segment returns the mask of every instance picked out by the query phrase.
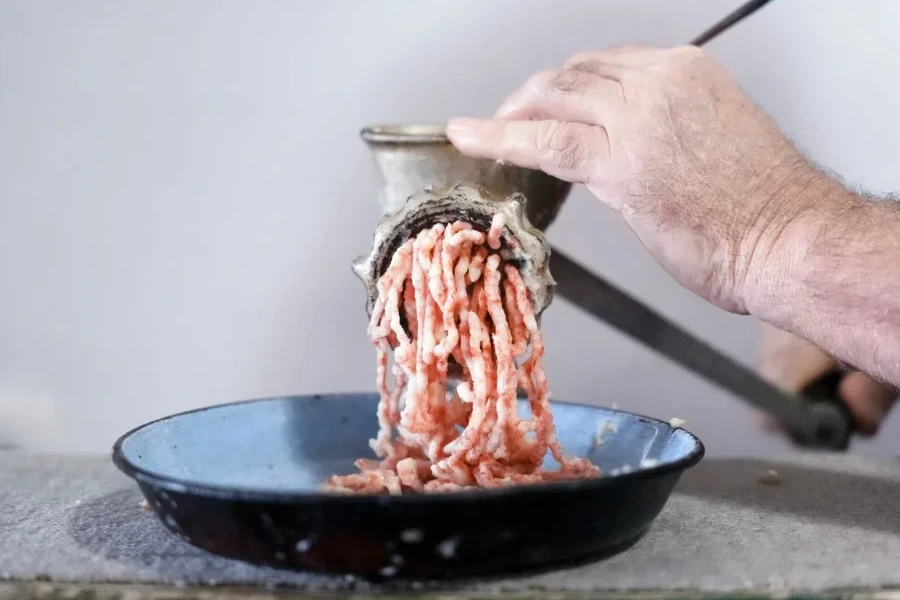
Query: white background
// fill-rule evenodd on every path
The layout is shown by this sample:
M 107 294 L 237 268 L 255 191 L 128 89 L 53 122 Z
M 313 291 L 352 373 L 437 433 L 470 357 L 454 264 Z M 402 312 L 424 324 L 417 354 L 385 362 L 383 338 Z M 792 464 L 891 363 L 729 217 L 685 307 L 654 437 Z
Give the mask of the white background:
M 286 393 L 373 389 L 374 355 L 365 337 L 364 289 L 348 268 L 353 257 L 368 250 L 376 218 L 377 173 L 356 132 L 371 122 L 440 121 L 452 116 L 484 116 L 533 71 L 558 65 L 576 51 L 629 42 L 684 43 L 739 3 L 714 0 L 669 1 L 413 0 L 324 2 L 212 0 L 6 0 L 0 3 L 0 407 L 0 427 L 34 447 L 80 452 L 105 452 L 118 434 L 151 418 L 212 403 Z M 899 190 L 900 1 L 777 0 L 708 48 L 813 159 L 872 191 Z M 743 404 L 558 301 L 545 316 L 549 375 L 556 398 L 611 404 L 665 418 L 680 416 L 707 442 L 710 454 L 766 454 L 782 446 L 759 433 Z M 548 234 L 552 242 L 729 353 L 751 364 L 757 357 L 757 325 L 750 319 L 725 315 L 691 296 L 663 275 L 619 220 L 580 188 Z M 900 423 L 894 422 L 866 452 L 885 455 L 898 451 Z

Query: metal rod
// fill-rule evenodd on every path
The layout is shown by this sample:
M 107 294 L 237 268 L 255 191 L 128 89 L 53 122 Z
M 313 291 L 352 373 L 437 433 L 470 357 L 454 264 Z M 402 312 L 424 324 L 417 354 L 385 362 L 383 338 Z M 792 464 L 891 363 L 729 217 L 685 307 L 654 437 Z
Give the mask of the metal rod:
M 647 306 L 592 273 L 557 249 L 552 247 L 550 267 L 559 295 L 586 312 L 640 342 L 669 359 L 775 417 L 790 429 L 803 430 L 807 425 L 807 412 L 803 399 L 785 393 L 761 378 L 754 372 L 668 320 Z
M 772 0 L 751 0 L 740 6 L 714 25 L 701 34 L 692 41 L 689 45 L 701 46 L 708 42 L 720 34 L 769 3 Z

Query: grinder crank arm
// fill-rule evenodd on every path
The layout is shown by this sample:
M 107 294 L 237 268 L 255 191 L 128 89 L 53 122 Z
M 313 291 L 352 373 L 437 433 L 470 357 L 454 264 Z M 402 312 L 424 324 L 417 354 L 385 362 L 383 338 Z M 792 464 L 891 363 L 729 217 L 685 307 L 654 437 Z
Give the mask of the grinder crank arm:
M 550 262 L 550 271 L 556 282 L 556 293 L 581 309 L 709 381 L 728 391 L 775 418 L 789 432 L 795 443 L 805 447 L 836 450 L 847 450 L 854 429 L 852 415 L 837 395 L 836 386 L 825 380 L 827 390 L 808 389 L 813 395 L 805 396 L 786 393 L 763 379 L 754 372 L 668 320 L 650 308 L 594 274 L 553 247 Z

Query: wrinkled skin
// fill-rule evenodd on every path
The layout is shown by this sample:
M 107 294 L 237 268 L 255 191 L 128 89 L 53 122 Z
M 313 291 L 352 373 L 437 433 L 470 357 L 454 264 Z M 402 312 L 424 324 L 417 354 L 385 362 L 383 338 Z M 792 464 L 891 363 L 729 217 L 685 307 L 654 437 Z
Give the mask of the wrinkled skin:
M 620 214 L 660 264 L 685 287 L 727 311 L 747 313 L 748 274 L 765 270 L 765 261 L 780 232 L 803 207 L 803 194 L 792 195 L 792 203 L 782 202 L 786 186 L 800 186 L 798 179 L 811 178 L 806 162 L 767 117 L 750 102 L 718 63 L 695 47 L 665 49 L 632 47 L 575 55 L 560 70 L 538 73 L 504 102 L 491 121 L 453 120 L 447 128 L 452 142 L 465 153 L 540 169 L 567 181 L 585 184 L 597 197 Z M 717 217 L 721 212 L 730 215 L 726 221 Z
M 561 68 L 536 74 L 505 100 L 492 119 L 452 119 L 446 129 L 451 140 L 464 154 L 539 169 L 566 181 L 583 184 L 601 201 L 619 213 L 656 260 L 683 286 L 724 310 L 796 326 L 793 330 L 824 331 L 820 343 L 840 342 L 844 357 L 864 357 L 887 377 L 897 377 L 891 353 L 872 355 L 863 337 L 835 330 L 837 318 L 792 297 L 791 281 L 815 250 L 814 241 L 827 239 L 836 222 L 863 222 L 835 217 L 861 205 L 857 198 L 812 166 L 715 60 L 696 47 L 658 48 L 631 46 L 573 55 Z M 767 328 L 760 372 L 783 388 L 794 392 L 835 365 L 831 358 L 793 335 Z M 893 401 L 892 389 L 855 372 L 843 380 L 840 391 L 858 420 L 861 433 L 874 433 Z M 815 317 L 799 324 L 796 314 L 778 309 L 791 303 Z M 810 275 L 813 301 L 822 302 L 819 281 Z M 849 293 L 844 305 L 829 305 L 838 316 L 854 301 Z M 864 239 L 865 233 L 849 232 L 843 239 Z M 826 255 L 836 244 L 830 243 L 823 255 L 836 262 L 844 257 Z M 871 314 L 886 314 L 881 305 L 872 305 Z M 874 223 L 884 220 L 865 213 Z M 827 267 L 814 272 L 820 279 Z M 845 251 L 853 259 L 856 248 Z

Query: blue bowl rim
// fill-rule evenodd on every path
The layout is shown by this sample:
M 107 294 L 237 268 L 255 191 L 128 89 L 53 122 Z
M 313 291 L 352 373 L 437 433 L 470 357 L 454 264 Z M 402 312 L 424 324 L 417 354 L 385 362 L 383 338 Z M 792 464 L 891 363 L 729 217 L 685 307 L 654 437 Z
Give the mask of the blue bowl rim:
M 144 429 L 171 419 L 230 406 L 286 400 L 306 401 L 329 396 L 377 396 L 377 392 L 329 392 L 265 397 L 215 404 L 173 414 L 150 421 L 134 428 L 119 437 L 112 447 L 112 461 L 120 471 L 138 482 L 171 492 L 230 501 L 257 502 L 274 504 L 343 503 L 377 503 L 387 505 L 405 504 L 411 502 L 417 504 L 441 504 L 447 502 L 464 502 L 527 496 L 531 494 L 569 494 L 598 490 L 627 482 L 648 478 L 655 478 L 681 472 L 696 465 L 705 456 L 705 446 L 697 436 L 686 430 L 682 429 L 694 442 L 694 448 L 685 456 L 674 461 L 615 475 L 603 474 L 600 478 L 567 480 L 490 489 L 476 489 L 445 493 L 412 493 L 400 495 L 372 494 L 347 495 L 323 492 L 299 492 L 244 489 L 197 483 L 188 480 L 152 472 L 137 465 L 126 457 L 122 447 L 131 436 Z M 618 409 L 551 399 L 551 405 L 564 405 L 602 409 L 609 412 L 660 424 L 674 430 L 669 423 L 655 418 Z

